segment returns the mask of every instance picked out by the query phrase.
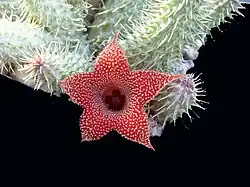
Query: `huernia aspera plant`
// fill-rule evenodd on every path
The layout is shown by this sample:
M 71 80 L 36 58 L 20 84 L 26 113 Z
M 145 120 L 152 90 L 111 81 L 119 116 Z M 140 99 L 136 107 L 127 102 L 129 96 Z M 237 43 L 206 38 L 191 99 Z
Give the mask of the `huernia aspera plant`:
M 222 22 L 226 22 L 227 17 L 232 18 L 233 14 L 242 15 L 239 10 L 244 8 L 240 0 L 109 0 L 24 0 L 2 0 L 0 4 L 0 72 L 36 89 L 40 89 L 51 94 L 59 95 L 64 91 L 59 83 L 63 79 L 76 73 L 89 72 L 93 71 L 97 55 L 111 39 L 115 32 L 119 32 L 118 41 L 126 56 L 131 70 L 150 70 L 172 74 L 184 74 L 184 77 L 172 81 L 161 90 L 145 107 L 149 118 L 148 123 L 151 136 L 160 135 L 166 123 L 174 122 L 185 113 L 191 118 L 190 113 L 193 107 L 198 107 L 203 109 L 201 96 L 204 96 L 200 78 L 186 72 L 195 65 L 194 60 L 199 56 L 199 48 L 205 44 L 206 38 L 212 28 L 219 26 Z

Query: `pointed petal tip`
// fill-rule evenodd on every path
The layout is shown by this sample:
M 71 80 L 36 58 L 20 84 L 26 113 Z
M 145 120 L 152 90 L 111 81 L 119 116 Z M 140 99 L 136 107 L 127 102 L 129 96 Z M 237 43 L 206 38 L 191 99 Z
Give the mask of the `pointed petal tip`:
M 59 82 L 59 86 L 64 89 L 65 87 L 65 79 L 60 81 Z
M 175 81 L 176 80 L 185 78 L 186 75 L 184 74 L 168 74 L 167 77 L 168 75 L 168 79 L 167 83 L 171 81 Z
M 155 150 L 151 143 L 147 143 L 149 144 L 145 145 L 146 147 L 154 151 L 155 151 Z
M 119 32 L 120 31 L 116 31 L 114 35 L 113 39 L 117 41 L 118 40 Z
M 62 80 L 58 82 L 60 83 L 58 84 L 63 85 L 65 81 L 63 80 Z
M 80 143 L 82 143 L 86 141 L 88 141 L 86 135 L 85 136 L 82 132 L 81 134 L 81 138 Z
M 172 75 L 171 75 L 173 79 L 178 79 L 183 78 L 187 75 L 183 74 L 174 74 Z
M 111 40 L 110 43 L 114 43 L 118 42 L 119 32 L 120 31 L 116 31 L 114 34 L 114 35 Z

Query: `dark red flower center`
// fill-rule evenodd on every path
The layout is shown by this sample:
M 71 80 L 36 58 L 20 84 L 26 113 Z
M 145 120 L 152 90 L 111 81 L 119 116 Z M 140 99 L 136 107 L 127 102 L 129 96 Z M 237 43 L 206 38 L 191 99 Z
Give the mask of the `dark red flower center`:
M 119 111 L 123 109 L 125 105 L 126 101 L 126 97 L 122 90 L 117 87 L 113 86 L 109 87 L 104 92 L 102 98 L 106 106 L 109 110 L 115 111 Z

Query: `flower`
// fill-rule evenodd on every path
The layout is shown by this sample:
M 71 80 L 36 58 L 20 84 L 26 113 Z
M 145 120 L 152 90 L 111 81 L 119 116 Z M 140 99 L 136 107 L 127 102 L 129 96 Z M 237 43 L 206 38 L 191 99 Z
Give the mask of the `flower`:
M 61 83 L 61 85 L 65 92 L 70 96 L 71 100 L 85 109 L 80 118 L 80 128 L 82 136 L 82 141 L 89 141 L 98 140 L 109 132 L 113 130 L 117 132 L 129 140 L 136 142 L 154 150 L 154 149 L 150 142 L 150 131 L 146 112 L 144 110 L 144 105 L 160 92 L 160 90 L 171 80 L 183 77 L 185 75 L 175 75 L 164 73 L 160 73 L 156 71 L 130 71 L 128 62 L 125 57 L 123 50 L 120 47 L 117 40 L 118 36 L 117 32 L 114 37 L 107 45 L 97 58 L 95 63 L 94 72 L 81 73 L 77 73 L 64 79 Z

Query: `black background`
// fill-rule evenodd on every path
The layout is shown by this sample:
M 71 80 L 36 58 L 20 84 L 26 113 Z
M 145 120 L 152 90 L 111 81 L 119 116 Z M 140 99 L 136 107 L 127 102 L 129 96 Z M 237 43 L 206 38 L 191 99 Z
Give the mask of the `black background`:
M 189 72 L 203 73 L 201 77 L 204 82 L 203 87 L 207 90 L 207 95 L 204 99 L 210 103 L 205 111 L 195 110 L 201 118 L 195 118 L 191 124 L 186 116 L 178 121 L 176 126 L 170 125 L 166 127 L 162 136 L 150 139 L 156 151 L 154 152 L 142 146 L 126 140 L 113 132 L 99 141 L 80 143 L 80 133 L 78 125 L 78 121 L 82 111 L 80 107 L 68 101 L 68 97 L 64 96 L 60 98 L 52 97 L 41 91 L 36 91 L 19 83 L 0 75 L 0 106 L 1 168 L 2 178 L 8 179 L 8 184 L 17 183 L 15 184 L 30 183 L 37 187 L 43 182 L 47 182 L 47 186 L 52 185 L 51 181 L 55 182 L 56 186 L 68 179 L 70 183 L 64 182 L 65 186 L 74 186 L 73 183 L 79 182 L 82 186 L 89 183 L 93 185 L 100 182 L 104 184 L 111 184 L 114 179 L 121 179 L 117 185 L 127 182 L 132 185 L 132 179 L 138 179 L 142 182 L 151 182 L 155 185 L 168 185 L 170 179 L 176 178 L 175 182 L 196 181 L 202 186 L 212 181 L 214 185 L 237 179 L 237 187 L 247 173 L 247 152 L 249 145 L 247 141 L 248 133 L 247 129 L 249 125 L 248 114 L 249 110 L 248 99 L 249 76 L 250 6 L 245 5 L 249 10 L 242 10 L 245 18 L 238 16 L 228 24 L 222 24 L 220 28 L 223 33 L 216 29 L 212 30 L 213 39 L 209 36 L 205 46 L 201 47 L 199 57 L 195 62 L 195 67 Z M 124 174 L 132 176 L 124 178 Z

